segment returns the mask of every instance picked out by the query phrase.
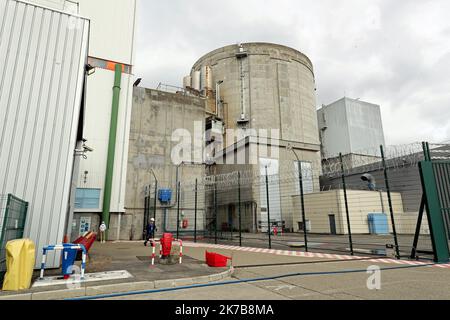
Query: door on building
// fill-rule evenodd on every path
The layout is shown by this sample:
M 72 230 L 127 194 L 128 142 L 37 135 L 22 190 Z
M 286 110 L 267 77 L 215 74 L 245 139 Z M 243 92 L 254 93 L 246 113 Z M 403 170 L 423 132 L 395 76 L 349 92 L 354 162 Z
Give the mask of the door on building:
M 337 235 L 336 222 L 336 216 L 334 215 L 329 215 L 330 231 L 331 234 L 333 235 Z
M 229 231 L 232 232 L 233 230 L 234 223 L 235 209 L 236 211 L 235 206 L 234 204 L 230 204 L 228 208 L 228 217 L 227 221 L 228 225 L 227 226 L 227 230 L 225 231 Z

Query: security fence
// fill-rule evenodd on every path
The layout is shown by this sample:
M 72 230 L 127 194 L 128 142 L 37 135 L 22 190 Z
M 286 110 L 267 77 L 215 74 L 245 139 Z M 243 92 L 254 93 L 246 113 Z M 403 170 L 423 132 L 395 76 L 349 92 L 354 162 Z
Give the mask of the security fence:
M 0 195 L 0 283 L 2 283 L 6 268 L 6 245 L 9 241 L 22 238 L 23 236 L 25 225 L 28 208 L 28 203 L 10 194 L 11 195 Z
M 317 252 L 332 252 L 359 255 L 409 257 L 414 243 L 420 258 L 433 260 L 433 248 L 426 214 L 418 225 L 423 192 L 419 164 L 424 158 L 421 143 L 404 146 L 388 147 L 362 151 L 356 154 L 340 155 L 317 164 L 312 162 L 264 160 L 258 165 L 219 165 L 206 177 L 192 181 L 179 181 L 171 205 L 159 209 L 162 213 L 156 219 L 163 219 L 164 231 L 172 232 L 180 238 L 221 244 Z M 450 145 L 430 145 L 432 159 L 450 159 Z M 154 214 L 155 189 L 146 200 L 147 216 Z M 419 224 L 420 237 L 416 244 L 413 237 Z M 440 192 L 449 192 L 444 187 Z M 449 212 L 446 206 L 443 211 Z

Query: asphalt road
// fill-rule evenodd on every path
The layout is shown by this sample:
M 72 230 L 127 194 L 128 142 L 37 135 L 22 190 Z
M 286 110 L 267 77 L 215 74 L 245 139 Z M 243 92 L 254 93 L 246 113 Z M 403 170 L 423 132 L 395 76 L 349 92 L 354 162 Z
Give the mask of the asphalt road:
M 117 300 L 243 300 L 365 300 L 405 299 L 409 300 L 419 299 L 450 300 L 450 269 L 443 269 L 434 267 L 404 268 L 406 266 L 362 261 L 333 261 L 321 259 L 280 256 L 225 250 L 213 250 L 218 252 L 233 256 L 236 269 L 231 280 L 279 276 L 284 274 L 303 273 L 324 273 L 318 274 L 301 275 L 272 280 L 210 287 L 179 290 L 170 292 L 118 297 L 112 299 Z M 374 266 L 385 268 L 398 267 L 402 269 L 380 271 L 380 289 L 369 289 L 368 280 L 373 274 L 367 273 L 367 269 Z M 187 248 L 186 254 L 198 259 L 202 257 L 205 249 L 197 248 Z M 240 267 L 261 264 L 281 264 L 276 266 Z M 353 273 L 342 273 L 360 270 Z
M 309 252 L 335 253 L 340 254 L 348 254 L 350 251 L 349 239 L 348 235 L 307 234 Z M 354 250 L 356 254 L 366 254 L 383 255 L 387 244 L 395 244 L 393 235 L 362 235 L 358 234 L 352 236 Z M 302 233 L 290 233 L 282 236 L 271 236 L 272 249 L 290 250 L 295 251 L 303 251 L 304 237 Z M 269 244 L 268 234 L 252 234 L 244 233 L 242 236 L 242 246 L 262 248 L 268 248 Z M 400 254 L 404 257 L 409 257 L 412 250 L 414 235 L 398 235 L 398 241 L 400 249 Z M 431 259 L 433 255 L 424 252 L 432 252 L 431 240 L 429 236 L 423 235 L 419 239 L 418 250 L 422 251 L 419 256 L 425 259 Z M 231 234 L 228 232 L 223 232 L 219 234 L 218 243 L 228 245 L 239 245 L 239 234 L 235 232 Z M 202 240 L 211 243 L 215 242 L 214 238 Z M 301 245 L 297 247 L 289 246 L 292 242 Z

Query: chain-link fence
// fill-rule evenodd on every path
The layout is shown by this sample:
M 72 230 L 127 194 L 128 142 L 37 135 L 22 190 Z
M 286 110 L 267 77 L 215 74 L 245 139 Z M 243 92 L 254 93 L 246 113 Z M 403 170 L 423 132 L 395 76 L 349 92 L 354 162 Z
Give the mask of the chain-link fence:
M 28 208 L 28 203 L 12 195 L 0 195 L 0 283 L 2 283 L 6 268 L 6 245 L 9 241 L 22 238 L 23 236 L 25 225 Z
M 320 171 L 314 164 L 306 162 L 276 161 L 235 170 L 230 166 L 221 169 L 227 173 L 211 175 L 200 181 L 185 181 L 178 184 L 175 204 L 163 210 L 163 215 L 165 230 L 176 233 L 179 237 L 222 244 L 318 252 L 350 253 L 356 255 L 372 255 L 409 257 L 413 245 L 423 192 L 418 164 L 424 158 L 420 143 L 411 145 L 381 148 L 324 160 Z M 417 250 L 421 258 L 432 259 L 432 247 L 427 219 L 425 214 L 420 231 L 420 239 Z M 450 159 L 450 145 L 430 145 L 434 159 Z

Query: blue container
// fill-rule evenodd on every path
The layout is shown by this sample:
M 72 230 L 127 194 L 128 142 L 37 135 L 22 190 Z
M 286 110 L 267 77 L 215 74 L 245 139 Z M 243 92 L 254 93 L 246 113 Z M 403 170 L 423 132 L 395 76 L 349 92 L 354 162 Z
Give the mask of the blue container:
M 170 189 L 160 189 L 158 192 L 158 198 L 160 202 L 165 203 L 170 203 L 172 199 L 172 190 Z
M 77 255 L 78 250 L 76 249 L 64 249 L 62 252 L 62 272 L 64 277 L 66 278 L 71 276 L 73 272 L 73 266 L 75 262 Z
M 369 233 L 375 235 L 388 235 L 389 233 L 389 229 L 388 218 L 386 214 L 380 213 L 374 213 L 368 215 Z

